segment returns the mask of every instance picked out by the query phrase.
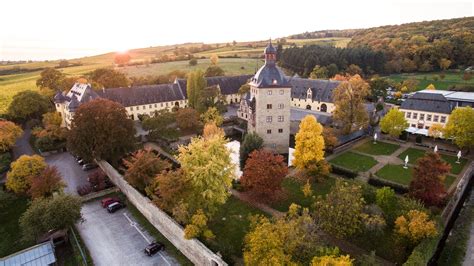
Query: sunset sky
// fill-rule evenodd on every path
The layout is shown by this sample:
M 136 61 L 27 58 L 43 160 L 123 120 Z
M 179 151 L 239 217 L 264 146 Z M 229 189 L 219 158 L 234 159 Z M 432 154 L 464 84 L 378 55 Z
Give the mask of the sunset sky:
M 7 0 L 0 3 L 0 60 L 37 60 L 67 58 L 72 58 L 134 48 L 189 42 L 203 42 L 207 43 L 258 40 L 281 37 L 302 32 L 329 29 L 365 28 L 375 26 L 438 19 L 473 16 L 473 1 L 446 0 L 442 1 L 362 1 L 323 1 L 319 0 L 265 1 L 252 0 L 218 1 L 189 1 L 175 0 L 171 1 L 143 0 L 126 1 L 88 0 L 65 0 L 61 1 L 49 0 Z

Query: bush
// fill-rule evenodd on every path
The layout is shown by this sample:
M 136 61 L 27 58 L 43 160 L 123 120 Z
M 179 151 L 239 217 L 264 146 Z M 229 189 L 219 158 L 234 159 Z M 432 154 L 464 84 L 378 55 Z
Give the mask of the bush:
M 408 187 L 403 185 L 386 180 L 374 177 L 370 177 L 368 181 L 369 184 L 378 187 L 382 187 L 387 186 L 391 188 L 396 192 L 400 194 L 404 194 L 408 192 Z
M 346 168 L 332 164 L 331 167 L 331 172 L 337 175 L 341 175 L 341 176 L 346 178 L 353 179 L 357 177 L 358 176 L 358 172 L 350 170 Z
M 434 254 L 436 250 L 439 239 L 439 237 L 436 237 L 432 238 L 428 238 L 424 240 L 414 248 L 411 254 L 403 265 L 408 266 L 429 265 L 429 263 L 428 263 Z
M 1 174 L 8 171 L 10 167 L 11 160 L 11 156 L 9 152 L 4 152 L 6 153 L 0 153 L 0 174 Z
M 92 192 L 92 188 L 91 185 L 87 184 L 86 185 L 80 186 L 77 187 L 77 193 L 81 196 L 83 196 L 91 193 Z
M 66 142 L 61 140 L 54 139 L 49 136 L 43 136 L 45 137 L 40 137 L 35 140 L 34 143 L 35 147 L 43 152 L 47 151 L 58 150 L 65 148 L 66 144 Z

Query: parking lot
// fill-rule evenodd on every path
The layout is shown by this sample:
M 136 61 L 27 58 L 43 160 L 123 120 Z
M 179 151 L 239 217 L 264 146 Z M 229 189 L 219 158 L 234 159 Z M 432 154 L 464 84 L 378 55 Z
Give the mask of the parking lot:
M 47 163 L 52 166 L 56 166 L 61 174 L 64 181 L 67 186 L 64 191 L 69 194 L 77 195 L 77 187 L 82 185 L 88 184 L 87 179 L 88 174 L 92 171 L 84 171 L 80 165 L 76 161 L 72 155 L 68 152 L 59 153 L 50 155 L 45 158 Z
M 144 254 L 143 250 L 153 238 L 145 231 L 141 229 L 140 225 L 135 222 L 133 217 L 126 209 L 121 209 L 112 214 L 108 213 L 106 209 L 102 208 L 99 200 L 95 200 L 84 204 L 82 208 L 84 222 L 76 224 L 83 240 L 87 246 L 94 261 L 95 265 L 178 265 L 174 258 L 168 255 L 165 251 L 161 251 L 150 258 Z

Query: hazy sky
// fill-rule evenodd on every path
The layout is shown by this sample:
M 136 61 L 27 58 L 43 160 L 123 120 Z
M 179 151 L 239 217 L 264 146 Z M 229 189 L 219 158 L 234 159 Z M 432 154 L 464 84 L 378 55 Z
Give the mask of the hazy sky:
M 364 0 L 351 1 L 331 0 L 290 0 L 282 1 L 236 0 L 232 1 L 222 0 L 196 0 L 192 1 L 174 0 L 133 0 L 126 1 L 88 0 L 6 0 L 0 3 L 0 60 L 35 59 L 33 60 L 72 58 L 100 53 L 167 44 L 190 42 L 225 42 L 268 39 L 309 31 L 333 29 L 361 28 L 418 21 L 473 16 L 474 12 L 473 0 L 412 0 L 394 1 L 378 0 L 374 1 Z

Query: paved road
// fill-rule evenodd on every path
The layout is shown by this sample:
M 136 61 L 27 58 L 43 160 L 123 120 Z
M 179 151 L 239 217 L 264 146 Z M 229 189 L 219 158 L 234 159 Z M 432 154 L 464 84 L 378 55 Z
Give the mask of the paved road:
M 164 251 L 149 257 L 144 254 L 143 250 L 146 246 L 153 238 L 145 231 L 140 228 L 140 225 L 135 223 L 131 214 L 126 209 L 122 209 L 110 215 L 105 209 L 101 207 L 99 200 L 85 203 L 82 208 L 82 213 L 85 220 L 83 223 L 78 223 L 77 227 L 85 243 L 89 249 L 90 253 L 95 265 L 179 265 L 176 261 Z
M 62 176 L 63 180 L 66 184 L 65 192 L 73 195 L 77 195 L 77 187 L 82 185 L 88 184 L 87 179 L 88 174 L 93 170 L 87 171 L 83 171 L 80 165 L 78 165 L 74 158 L 69 152 L 64 152 L 50 155 L 45 158 L 48 164 L 57 167 Z
M 20 138 L 16 141 L 15 145 L 12 150 L 13 150 L 13 156 L 15 160 L 22 155 L 30 155 L 34 154 L 34 152 L 29 142 L 30 136 L 31 136 L 31 132 L 30 128 L 26 127 L 24 130 L 24 132 Z

